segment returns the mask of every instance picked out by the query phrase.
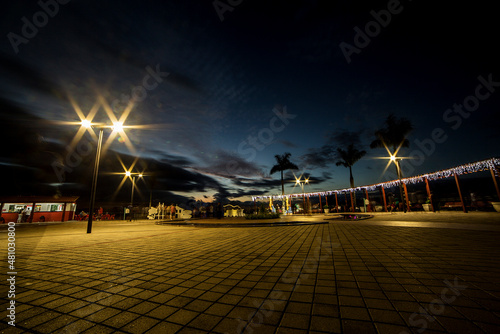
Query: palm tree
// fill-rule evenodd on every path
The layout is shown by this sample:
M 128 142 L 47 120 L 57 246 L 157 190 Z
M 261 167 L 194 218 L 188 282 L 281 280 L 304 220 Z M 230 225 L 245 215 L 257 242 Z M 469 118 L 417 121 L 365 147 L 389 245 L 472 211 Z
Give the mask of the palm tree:
M 343 166 L 349 168 L 350 176 L 350 182 L 351 188 L 354 188 L 354 181 L 352 173 L 352 166 L 364 156 L 367 152 L 363 150 L 359 150 L 353 145 L 355 144 L 351 144 L 347 146 L 347 151 L 341 148 L 337 148 L 338 156 L 340 160 L 336 162 L 336 166 Z
M 278 171 L 282 172 L 281 173 L 282 195 L 284 195 L 284 186 L 283 171 L 291 169 L 298 169 L 298 166 L 291 162 L 290 163 L 289 157 L 290 159 L 291 154 L 287 152 L 282 155 L 275 155 L 276 160 L 277 164 L 273 166 L 270 172 L 270 174 L 272 174 Z
M 373 140 L 369 147 L 373 149 L 376 148 L 381 148 L 386 147 L 387 149 L 392 148 L 392 152 L 389 152 L 394 156 L 401 147 L 409 148 L 409 141 L 405 138 L 408 134 L 413 128 L 411 121 L 403 117 L 398 119 L 394 114 L 390 114 L 385 121 L 385 127 L 376 131 L 375 135 L 378 139 Z

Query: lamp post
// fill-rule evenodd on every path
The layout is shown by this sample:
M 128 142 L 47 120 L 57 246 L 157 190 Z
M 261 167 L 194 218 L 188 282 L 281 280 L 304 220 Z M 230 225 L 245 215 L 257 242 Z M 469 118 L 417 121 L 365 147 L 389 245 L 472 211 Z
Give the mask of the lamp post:
M 402 158 L 398 158 L 394 155 L 391 155 L 390 159 L 396 164 L 399 182 L 399 186 L 401 202 L 403 206 L 404 213 L 408 212 L 407 211 L 406 206 L 406 194 L 403 194 L 402 179 L 402 173 L 400 165 L 400 160 L 401 162 Z
M 119 122 L 115 122 L 113 126 L 99 126 L 99 133 L 98 142 L 92 180 L 90 201 L 89 208 L 89 215 L 87 227 L 87 233 L 91 233 L 92 231 L 93 214 L 94 210 L 96 193 L 97 186 L 98 172 L 99 169 L 102 145 L 103 132 L 104 128 L 111 128 L 115 131 L 121 131 L 123 127 L 123 124 Z M 81 122 L 81 125 L 88 128 L 93 127 L 90 121 L 85 120 Z
M 133 218 L 133 210 L 134 194 L 136 182 L 136 175 L 140 178 L 144 177 L 142 173 L 133 173 L 129 171 L 126 171 L 125 173 L 125 177 L 130 177 L 132 182 L 131 194 L 130 207 L 130 220 L 134 219 Z M 124 214 L 124 220 L 125 218 L 125 212 Z
M 304 185 L 308 183 L 309 181 L 309 179 L 307 179 L 301 180 L 301 176 L 299 179 L 296 179 L 296 184 L 299 184 L 301 187 L 303 195 L 303 199 L 304 213 L 305 215 L 305 208 L 306 210 L 305 201 Z
M 126 176 L 131 177 L 131 178 L 132 180 L 131 198 L 131 206 L 133 206 L 134 191 L 135 185 L 136 176 L 130 176 L 133 174 L 129 171 L 128 170 L 125 174 Z M 143 174 L 138 174 L 138 177 L 141 178 L 143 177 Z

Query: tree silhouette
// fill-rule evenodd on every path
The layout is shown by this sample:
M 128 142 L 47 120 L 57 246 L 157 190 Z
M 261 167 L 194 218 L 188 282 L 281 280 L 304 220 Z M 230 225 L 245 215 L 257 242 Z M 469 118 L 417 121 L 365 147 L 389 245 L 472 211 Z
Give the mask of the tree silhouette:
M 291 154 L 287 152 L 282 155 L 275 155 L 276 160 L 277 164 L 273 166 L 270 172 L 270 174 L 274 174 L 275 172 L 280 171 L 281 173 L 282 195 L 284 195 L 284 186 L 283 171 L 291 169 L 298 169 L 298 166 L 291 162 L 290 163 L 289 157 L 290 159 Z
M 367 152 L 363 150 L 359 150 L 353 145 L 355 144 L 351 144 L 347 146 L 347 151 L 341 148 L 337 148 L 338 158 L 341 159 L 336 162 L 336 166 L 343 166 L 349 168 L 350 176 L 350 184 L 351 188 L 354 188 L 354 179 L 352 173 L 352 166 L 364 156 Z
M 386 147 L 387 149 L 392 148 L 391 154 L 396 154 L 400 147 L 409 147 L 409 142 L 406 137 L 413 129 L 411 122 L 407 119 L 402 117 L 398 119 L 394 114 L 390 114 L 385 121 L 385 127 L 380 129 L 375 132 L 376 139 L 370 144 L 370 148 L 381 148 Z

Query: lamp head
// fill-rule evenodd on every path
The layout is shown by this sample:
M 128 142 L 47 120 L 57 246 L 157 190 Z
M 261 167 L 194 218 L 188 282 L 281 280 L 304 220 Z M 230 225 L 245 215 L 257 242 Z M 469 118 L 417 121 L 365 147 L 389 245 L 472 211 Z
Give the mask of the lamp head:
M 90 128 L 91 126 L 91 121 L 87 120 L 82 120 L 81 123 L 82 126 L 86 128 Z
M 114 122 L 112 127 L 113 131 L 118 132 L 122 131 L 123 129 L 123 123 L 121 122 Z

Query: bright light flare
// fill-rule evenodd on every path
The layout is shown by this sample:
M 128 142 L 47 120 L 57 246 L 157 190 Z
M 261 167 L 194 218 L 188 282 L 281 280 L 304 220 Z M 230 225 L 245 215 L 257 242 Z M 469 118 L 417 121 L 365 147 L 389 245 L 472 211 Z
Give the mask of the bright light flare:
M 81 122 L 81 126 L 88 129 L 89 128 L 91 128 L 92 124 L 90 120 L 84 119 L 86 120 L 82 120 Z
M 399 170 L 399 166 L 398 161 L 400 161 L 404 159 L 411 159 L 411 157 L 397 157 L 398 153 L 402 146 L 402 144 L 399 145 L 396 149 L 394 153 L 392 153 L 385 143 L 383 143 L 384 147 L 390 156 L 386 157 L 376 157 L 373 159 L 387 159 L 388 161 L 380 177 L 380 179 L 381 179 L 388 169 L 392 162 L 393 163 L 395 164 L 397 169 Z
M 304 191 L 304 186 L 307 184 L 309 184 L 309 178 L 303 178 L 303 173 L 298 177 L 297 177 L 294 172 L 295 182 L 293 188 L 294 188 L 298 185 L 301 187 L 302 191 L 303 193 Z
M 142 179 L 145 176 L 147 176 L 147 172 L 145 175 L 144 171 L 140 172 L 132 172 L 134 169 L 140 157 L 136 157 L 130 166 L 127 168 L 122 160 L 118 155 L 117 157 L 118 159 L 124 171 L 125 172 L 117 173 L 110 173 L 112 174 L 119 175 L 123 175 L 123 177 L 120 183 L 112 196 L 113 200 L 117 195 L 120 190 L 123 186 L 127 179 L 131 180 L 133 182 L 133 186 L 136 192 L 137 190 L 138 194 L 141 194 L 140 190 L 137 185 L 134 181 L 133 177 L 137 176 Z M 144 178 L 142 182 L 146 182 L 144 180 Z
M 123 131 L 124 128 L 123 123 L 124 122 L 114 122 L 112 128 L 113 131 L 115 132 L 119 132 Z
M 108 116 L 110 120 L 113 124 L 112 128 L 113 130 L 103 147 L 106 151 L 113 140 L 118 136 L 121 142 L 125 143 L 125 144 L 132 154 L 137 153 L 132 143 L 123 129 L 128 128 L 136 128 L 136 126 L 125 126 L 123 125 L 135 105 L 132 98 L 129 102 L 127 106 L 119 118 L 117 118 L 115 114 L 106 99 L 100 95 L 98 96 L 100 104 Z
M 72 96 L 67 96 L 75 112 L 79 118 L 81 122 L 58 122 L 62 124 L 75 125 L 77 124 L 81 126 L 77 133 L 70 144 L 72 149 L 76 146 L 87 131 L 96 142 L 98 139 L 94 129 L 111 128 L 112 132 L 102 146 L 102 154 L 104 155 L 109 148 L 114 139 L 118 138 L 120 142 L 125 144 L 132 154 L 136 153 L 135 147 L 134 147 L 125 130 L 131 128 L 135 129 L 158 128 L 163 128 L 168 126 L 164 124 L 146 125 L 132 125 L 123 126 L 126 120 L 135 105 L 132 98 L 129 102 L 122 114 L 118 117 L 104 97 L 98 93 L 97 96 L 97 100 L 91 108 L 87 115 L 85 115 L 80 107 Z M 101 108 L 104 110 L 112 124 L 113 125 L 107 125 L 104 123 L 94 123 L 93 120 L 97 113 Z

